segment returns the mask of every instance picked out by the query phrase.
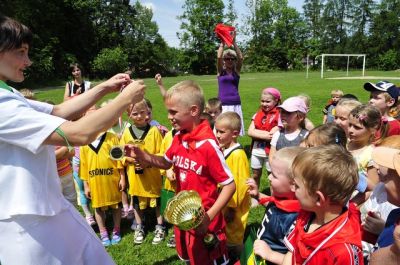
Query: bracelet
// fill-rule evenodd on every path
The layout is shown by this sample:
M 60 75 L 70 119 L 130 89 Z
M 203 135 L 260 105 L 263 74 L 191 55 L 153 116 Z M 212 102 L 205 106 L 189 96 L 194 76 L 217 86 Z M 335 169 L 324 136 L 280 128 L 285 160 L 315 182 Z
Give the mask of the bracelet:
M 61 136 L 65 141 L 67 145 L 68 149 L 68 151 L 72 151 L 73 149 L 73 148 L 68 141 L 68 140 L 64 132 L 59 128 L 59 127 L 55 129 L 55 132 Z

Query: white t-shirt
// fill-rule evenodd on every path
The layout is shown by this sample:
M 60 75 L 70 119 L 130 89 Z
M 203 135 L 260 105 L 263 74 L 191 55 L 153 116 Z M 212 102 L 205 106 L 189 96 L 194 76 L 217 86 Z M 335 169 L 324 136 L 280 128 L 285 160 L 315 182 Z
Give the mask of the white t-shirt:
M 61 187 L 57 172 L 54 146 L 43 145 L 43 141 L 58 127 L 66 120 L 50 114 L 54 107 L 49 104 L 25 99 L 18 91 L 10 92 L 4 89 L 0 89 L 0 190 L 0 220 L 8 219 L 14 216 L 27 214 L 49 216 L 55 215 L 68 206 L 68 202 L 64 198 L 61 191 Z

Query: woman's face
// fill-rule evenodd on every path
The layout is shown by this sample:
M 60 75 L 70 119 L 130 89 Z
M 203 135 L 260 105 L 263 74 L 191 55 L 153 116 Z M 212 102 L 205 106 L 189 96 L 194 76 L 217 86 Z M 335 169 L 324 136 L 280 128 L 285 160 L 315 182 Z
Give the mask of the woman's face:
M 15 82 L 22 82 L 24 79 L 24 72 L 32 63 L 28 56 L 29 46 L 28 44 L 22 44 L 20 48 L 18 48 L 4 52 L 0 53 L 0 79 L 4 81 L 9 80 Z
M 80 68 L 76 67 L 74 67 L 74 69 L 72 71 L 72 76 L 75 78 L 77 78 L 81 76 L 81 72 Z
M 234 67 L 236 62 L 236 57 L 231 54 L 227 53 L 229 54 L 224 55 L 223 59 L 225 67 L 230 69 Z

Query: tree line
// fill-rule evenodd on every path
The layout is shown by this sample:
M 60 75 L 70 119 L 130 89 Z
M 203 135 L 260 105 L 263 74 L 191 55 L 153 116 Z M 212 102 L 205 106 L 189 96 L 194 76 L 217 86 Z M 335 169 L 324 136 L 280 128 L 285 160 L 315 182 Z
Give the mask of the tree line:
M 68 67 L 71 62 L 79 62 L 86 71 L 86 76 L 103 78 L 120 71 L 132 71 L 134 75 L 142 77 L 153 76 L 157 71 L 167 76 L 185 72 L 197 74 L 210 74 L 215 73 L 216 50 L 219 42 L 214 33 L 214 28 L 217 23 L 224 23 L 236 26 L 243 40 L 239 43 L 245 55 L 245 71 L 262 71 L 300 69 L 304 68 L 304 59 L 307 55 L 315 66 L 320 53 L 367 53 L 367 68 L 390 70 L 400 68 L 400 1 L 394 0 L 305 0 L 302 13 L 288 5 L 288 0 L 246 0 L 245 18 L 238 20 L 238 14 L 233 5 L 234 0 L 185 0 L 179 18 L 181 22 L 180 31 L 176 34 L 180 40 L 180 48 L 169 47 L 158 31 L 158 25 L 153 20 L 152 10 L 142 5 L 139 1 L 121 0 L 2 0 L 0 4 L 0 12 L 16 19 L 30 27 L 34 34 L 31 56 L 34 63 L 30 69 L 27 80 L 32 81 L 65 78 L 69 75 Z M 338 59 L 328 61 L 332 67 L 345 67 L 346 61 Z

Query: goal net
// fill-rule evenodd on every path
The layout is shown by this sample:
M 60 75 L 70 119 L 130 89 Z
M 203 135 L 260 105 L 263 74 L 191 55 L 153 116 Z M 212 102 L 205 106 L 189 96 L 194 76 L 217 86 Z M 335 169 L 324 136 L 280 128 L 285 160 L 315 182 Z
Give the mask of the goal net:
M 364 76 L 365 74 L 366 54 L 322 54 L 316 58 L 320 57 L 321 67 L 321 78 L 338 78 L 355 77 Z

